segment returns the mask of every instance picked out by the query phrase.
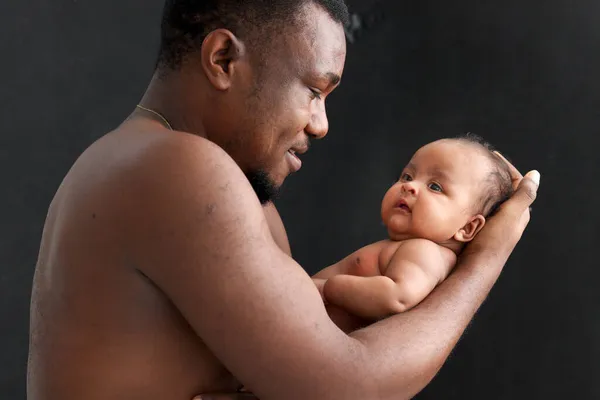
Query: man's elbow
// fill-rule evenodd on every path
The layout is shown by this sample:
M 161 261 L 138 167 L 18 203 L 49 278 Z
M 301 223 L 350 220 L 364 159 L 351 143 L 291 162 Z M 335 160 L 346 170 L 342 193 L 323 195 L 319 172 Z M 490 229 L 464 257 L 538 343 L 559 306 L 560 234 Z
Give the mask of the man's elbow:
M 338 382 L 336 393 L 344 393 L 344 397 L 336 397 L 351 400 L 375 399 L 380 400 L 407 400 L 411 399 L 424 389 L 434 378 L 439 369 L 431 363 L 419 361 L 411 363 L 400 370 L 392 371 L 382 371 L 378 362 L 379 357 L 373 347 L 369 345 L 367 338 L 358 331 L 349 336 L 359 342 L 359 349 L 352 363 L 354 368 L 347 370 L 346 375 L 342 374 L 344 382 Z

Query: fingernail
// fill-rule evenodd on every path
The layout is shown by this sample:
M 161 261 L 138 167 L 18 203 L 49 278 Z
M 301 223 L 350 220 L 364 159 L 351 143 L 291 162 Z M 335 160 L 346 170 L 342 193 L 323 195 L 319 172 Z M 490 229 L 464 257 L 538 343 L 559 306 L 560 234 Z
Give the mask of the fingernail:
M 537 185 L 539 185 L 541 176 L 539 172 L 536 170 L 532 170 L 534 171 L 531 171 L 527 174 L 532 181 Z

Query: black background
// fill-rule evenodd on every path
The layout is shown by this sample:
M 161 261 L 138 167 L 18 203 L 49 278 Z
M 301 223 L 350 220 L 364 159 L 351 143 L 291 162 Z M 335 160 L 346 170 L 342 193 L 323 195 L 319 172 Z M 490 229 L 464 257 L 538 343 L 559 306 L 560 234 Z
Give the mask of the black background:
M 417 399 L 600 399 L 600 329 L 597 261 L 593 249 L 600 236 L 598 226 L 598 130 L 600 119 L 600 3 L 594 1 L 494 2 L 478 0 L 401 2 L 356 0 L 347 2 L 363 23 L 350 42 L 342 86 L 328 99 L 331 132 L 304 157 L 304 169 L 288 181 L 278 205 L 287 228 L 295 258 L 311 273 L 386 235 L 378 216 L 381 198 L 413 151 L 429 141 L 470 131 L 486 137 L 524 171 L 535 168 L 542 172 L 542 185 L 529 227 L 491 294 L 440 374 Z M 2 180 L 0 257 L 0 399 L 24 399 L 31 281 L 47 208 L 59 184 L 78 155 L 97 138 L 120 123 L 139 100 L 153 71 L 162 1 L 133 0 L 105 1 L 95 0 L 35 0 L 30 2 L 0 1 L 0 176 Z

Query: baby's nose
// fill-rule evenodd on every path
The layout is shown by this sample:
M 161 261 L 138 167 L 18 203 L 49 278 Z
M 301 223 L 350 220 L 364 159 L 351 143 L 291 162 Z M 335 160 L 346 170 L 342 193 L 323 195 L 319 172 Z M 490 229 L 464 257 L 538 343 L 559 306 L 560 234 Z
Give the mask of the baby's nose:
M 403 192 L 409 193 L 414 195 L 418 194 L 417 193 L 416 183 L 415 185 L 414 182 L 410 181 L 412 182 L 405 182 L 403 185 Z

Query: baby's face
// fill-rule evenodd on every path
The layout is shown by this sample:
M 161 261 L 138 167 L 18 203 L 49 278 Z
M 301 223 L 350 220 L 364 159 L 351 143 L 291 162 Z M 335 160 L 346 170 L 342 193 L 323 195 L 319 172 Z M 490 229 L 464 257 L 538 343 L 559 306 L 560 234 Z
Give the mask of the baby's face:
M 388 190 L 382 202 L 382 218 L 388 229 L 391 239 L 400 240 L 411 238 L 424 238 L 439 243 L 448 242 L 475 214 L 475 205 L 481 194 L 482 183 L 489 173 L 491 165 L 485 154 L 472 144 L 451 140 L 441 140 L 429 144 L 418 150 L 403 171 L 399 181 Z

